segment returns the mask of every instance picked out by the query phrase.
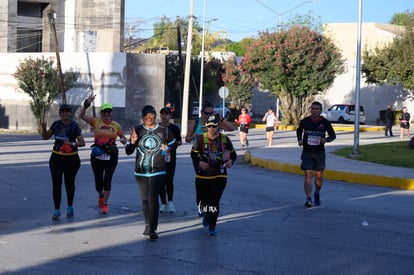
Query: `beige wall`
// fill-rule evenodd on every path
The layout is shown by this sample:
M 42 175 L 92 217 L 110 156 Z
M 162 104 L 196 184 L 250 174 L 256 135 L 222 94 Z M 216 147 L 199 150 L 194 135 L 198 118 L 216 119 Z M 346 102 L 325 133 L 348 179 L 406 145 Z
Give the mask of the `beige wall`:
M 345 61 L 346 73 L 337 76 L 331 88 L 323 95 L 316 98 L 323 103 L 325 109 L 334 104 L 347 103 L 354 104 L 356 95 L 356 63 L 357 41 L 357 23 L 333 23 L 324 25 L 324 30 L 323 34 L 332 38 L 335 44 L 341 49 Z M 410 110 L 414 110 L 414 105 L 408 96 L 407 91 L 402 90 L 400 86 L 374 85 L 365 83 L 365 79 L 361 76 L 360 91 L 360 105 L 365 107 L 367 123 L 375 123 L 379 115 L 379 110 L 384 110 L 387 105 L 391 105 L 395 109 L 400 109 L 404 106 L 408 106 Z M 363 23 L 361 35 L 361 49 L 373 49 L 377 46 L 382 47 L 387 44 L 392 42 L 394 37 L 403 31 L 403 28 L 396 26 L 387 24 L 367 23 Z

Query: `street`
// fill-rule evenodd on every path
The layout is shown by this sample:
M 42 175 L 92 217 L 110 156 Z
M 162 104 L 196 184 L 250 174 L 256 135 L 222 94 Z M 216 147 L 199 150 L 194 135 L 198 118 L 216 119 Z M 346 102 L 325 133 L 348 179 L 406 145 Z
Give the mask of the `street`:
M 414 258 L 414 213 L 412 209 L 414 192 L 389 188 L 354 184 L 337 181 L 325 181 L 321 194 L 322 206 L 308 209 L 304 208 L 303 176 L 273 171 L 244 164 L 237 131 L 229 134 L 239 153 L 239 159 L 229 171 L 229 180 L 221 202 L 221 211 L 217 226 L 218 236 L 209 237 L 197 214 L 195 196 L 193 167 L 189 156 L 191 144 L 179 146 L 175 181 L 174 203 L 178 212 L 172 214 L 164 213 L 160 214 L 158 231 L 160 238 L 154 243 L 141 236 L 144 228 L 138 188 L 133 175 L 134 156 L 126 156 L 121 144 L 119 163 L 113 179 L 108 215 L 100 214 L 89 157 L 92 136 L 86 138 L 87 145 L 80 152 L 82 163 L 77 179 L 74 207 L 75 218 L 66 219 L 66 193 L 63 186 L 61 208 L 64 214 L 58 222 L 52 221 L 53 208 L 50 176 L 48 162 L 53 140 L 44 141 L 38 136 L 0 135 L 0 274 L 291 274 L 411 274 Z M 250 134 L 251 151 L 266 144 L 264 129 L 251 129 Z M 275 133 L 274 144 L 295 144 L 294 131 Z M 340 134 L 352 137 L 352 133 Z

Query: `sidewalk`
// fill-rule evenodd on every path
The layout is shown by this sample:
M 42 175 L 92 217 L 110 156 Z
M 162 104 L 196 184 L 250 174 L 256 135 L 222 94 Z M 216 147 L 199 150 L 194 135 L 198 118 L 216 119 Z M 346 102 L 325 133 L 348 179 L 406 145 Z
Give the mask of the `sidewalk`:
M 334 127 L 337 134 L 337 139 L 333 142 L 326 145 L 327 158 L 326 159 L 326 169 L 324 172 L 324 179 L 337 180 L 361 184 L 367 184 L 390 187 L 409 190 L 414 188 L 414 169 L 389 166 L 354 160 L 337 156 L 331 152 L 339 148 L 353 146 L 354 144 L 354 135 L 352 126 L 347 129 Z M 288 141 L 278 142 L 278 137 L 285 136 L 282 131 L 275 133 L 273 147 L 262 147 L 250 149 L 244 155 L 245 161 L 253 165 L 289 173 L 304 174 L 300 167 L 300 156 L 302 149 L 298 147 L 294 131 L 290 131 Z M 367 126 L 360 130 L 359 141 L 359 145 L 383 142 L 400 141 L 399 137 L 389 138 L 383 136 L 383 127 L 373 127 Z

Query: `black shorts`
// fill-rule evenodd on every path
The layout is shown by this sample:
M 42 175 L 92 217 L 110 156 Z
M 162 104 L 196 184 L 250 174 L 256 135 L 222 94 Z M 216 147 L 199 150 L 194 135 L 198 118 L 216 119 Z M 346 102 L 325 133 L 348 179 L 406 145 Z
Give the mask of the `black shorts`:
M 410 127 L 410 123 L 402 124 L 401 122 L 400 127 L 404 129 L 409 129 Z
M 323 171 L 325 168 L 325 162 L 326 156 L 325 152 L 302 152 L 301 157 L 302 162 L 301 165 L 301 169 L 304 170 L 308 170 Z
M 266 127 L 266 132 L 268 132 L 275 131 L 275 127 Z
M 240 124 L 239 131 L 242 132 L 243 132 L 247 134 L 249 129 L 250 128 L 245 127 L 247 126 L 241 125 Z

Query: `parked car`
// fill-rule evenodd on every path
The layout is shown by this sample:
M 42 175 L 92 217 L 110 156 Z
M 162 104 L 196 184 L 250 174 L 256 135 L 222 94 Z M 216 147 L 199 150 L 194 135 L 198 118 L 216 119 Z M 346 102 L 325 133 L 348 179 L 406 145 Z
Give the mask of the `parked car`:
M 328 120 L 332 122 L 347 123 L 354 123 L 355 121 L 355 105 L 347 104 L 335 104 L 329 108 L 321 114 L 323 116 Z M 365 124 L 366 117 L 365 116 L 364 107 L 360 105 L 360 109 L 359 118 L 360 124 Z
M 223 105 L 222 103 L 217 105 L 214 108 L 214 112 L 220 114 L 220 116 L 223 116 Z M 230 110 L 226 105 L 224 108 L 224 117 L 228 117 L 230 114 Z

